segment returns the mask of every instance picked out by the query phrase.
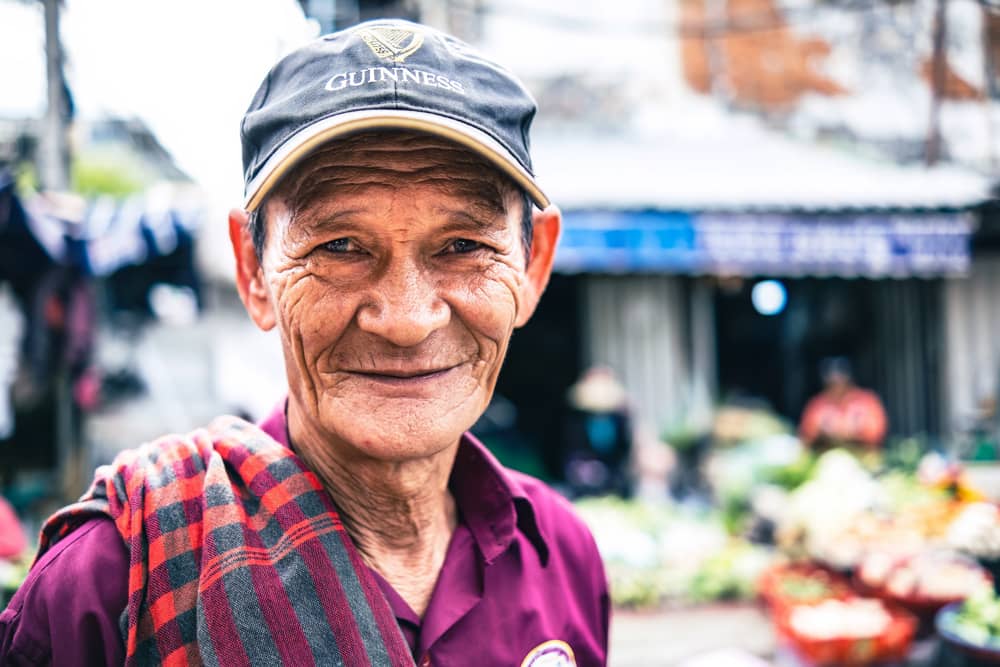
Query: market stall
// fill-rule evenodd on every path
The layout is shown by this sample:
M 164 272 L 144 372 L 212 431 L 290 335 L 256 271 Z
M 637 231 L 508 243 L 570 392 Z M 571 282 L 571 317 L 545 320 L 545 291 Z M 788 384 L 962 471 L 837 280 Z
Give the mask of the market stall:
M 763 609 L 776 636 L 774 651 L 762 657 L 778 665 L 963 665 L 1000 664 L 1000 601 L 993 590 L 1000 572 L 1000 511 L 972 482 L 962 465 L 935 453 L 925 454 L 913 443 L 897 443 L 887 455 L 836 448 L 820 453 L 809 451 L 779 421 L 738 410 L 724 412 L 716 422 L 710 448 L 699 468 L 712 492 L 709 499 L 652 505 L 607 498 L 579 502 L 577 508 L 593 530 L 608 567 L 613 603 L 621 609 L 673 609 L 734 600 Z

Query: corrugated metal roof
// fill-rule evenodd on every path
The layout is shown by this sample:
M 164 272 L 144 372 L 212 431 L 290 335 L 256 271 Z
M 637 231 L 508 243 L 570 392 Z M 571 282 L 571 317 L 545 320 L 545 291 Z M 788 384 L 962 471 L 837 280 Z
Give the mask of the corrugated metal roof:
M 990 199 L 990 180 L 980 173 L 954 165 L 927 168 L 880 162 L 830 147 L 796 141 L 764 128 L 742 121 L 731 124 L 723 122 L 711 133 L 659 132 L 652 136 L 551 133 L 536 135 L 533 149 L 536 171 L 547 194 L 564 209 L 753 210 L 959 209 L 975 206 Z

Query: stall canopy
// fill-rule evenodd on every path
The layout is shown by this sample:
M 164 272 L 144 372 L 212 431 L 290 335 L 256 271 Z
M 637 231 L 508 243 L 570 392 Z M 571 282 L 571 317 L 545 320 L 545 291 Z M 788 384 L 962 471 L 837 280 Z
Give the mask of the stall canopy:
M 751 119 L 706 110 L 708 128 L 688 127 L 692 121 L 671 120 L 647 134 L 543 133 L 535 143 L 537 171 L 545 190 L 564 212 L 564 229 L 555 265 L 561 272 L 659 273 L 696 273 L 890 277 L 957 275 L 968 271 L 976 208 L 990 199 L 989 179 L 978 173 L 948 164 L 931 169 L 883 161 L 781 134 Z
M 968 270 L 973 216 L 968 212 L 869 212 L 830 214 L 792 213 L 752 213 L 579 210 L 565 213 L 564 230 L 556 260 L 556 269 L 562 272 L 641 273 L 645 272 L 736 275 L 827 275 L 876 278 L 889 277 L 960 275 Z

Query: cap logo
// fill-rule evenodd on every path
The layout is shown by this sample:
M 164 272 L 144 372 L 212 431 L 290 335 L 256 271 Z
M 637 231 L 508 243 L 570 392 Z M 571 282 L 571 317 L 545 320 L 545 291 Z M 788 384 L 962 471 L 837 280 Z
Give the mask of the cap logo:
M 397 63 L 402 63 L 422 46 L 425 37 L 419 32 L 406 29 L 379 27 L 369 27 L 361 30 L 359 34 L 376 56 Z

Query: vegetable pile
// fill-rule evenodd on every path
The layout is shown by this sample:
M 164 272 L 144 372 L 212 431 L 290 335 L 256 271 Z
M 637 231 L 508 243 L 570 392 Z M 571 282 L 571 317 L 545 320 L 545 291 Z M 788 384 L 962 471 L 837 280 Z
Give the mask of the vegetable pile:
M 985 590 L 969 598 L 959 609 L 958 613 L 950 616 L 948 621 L 949 629 L 962 639 L 976 646 L 1000 650 L 1000 598 L 993 591 Z

